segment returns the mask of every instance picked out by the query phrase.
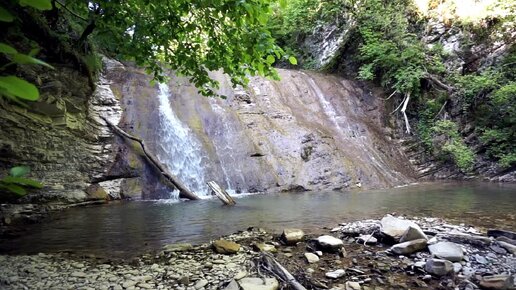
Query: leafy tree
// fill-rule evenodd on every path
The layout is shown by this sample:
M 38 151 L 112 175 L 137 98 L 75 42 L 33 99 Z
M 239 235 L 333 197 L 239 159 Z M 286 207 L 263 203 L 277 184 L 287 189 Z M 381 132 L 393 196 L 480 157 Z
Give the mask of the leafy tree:
M 82 31 L 78 40 L 79 44 L 83 45 L 87 39 L 97 44 L 104 52 L 120 58 L 135 61 L 137 65 L 143 66 L 159 80 L 164 80 L 164 70 L 170 69 L 179 74 L 190 77 L 191 82 L 205 95 L 212 95 L 218 84 L 208 76 L 209 71 L 221 70 L 230 76 L 234 85 L 244 85 L 248 82 L 247 75 L 260 75 L 279 78 L 271 64 L 284 57 L 284 51 L 276 45 L 266 25 L 272 10 L 272 0 L 249 0 L 245 1 L 229 0 L 213 1 L 209 0 L 191 1 L 183 0 L 163 1 L 133 0 L 120 2 L 106 1 L 85 1 L 77 0 L 67 1 L 65 5 L 56 0 L 56 9 L 60 9 L 70 17 L 81 23 Z
M 27 106 L 22 101 L 35 101 L 39 99 L 39 92 L 36 86 L 14 75 L 0 75 L 0 96 L 4 97 L 22 106 Z M 8 61 L 8 62 L 0 67 L 0 73 L 4 72 L 9 67 L 13 65 L 22 65 L 29 64 L 42 65 L 52 69 L 54 68 L 46 63 L 34 57 L 39 51 L 37 48 L 32 50 L 27 54 L 20 53 L 14 48 L 6 43 L 0 42 L 0 51 Z M 47 10 L 51 8 L 50 0 L 38 0 L 36 1 L 20 0 L 18 5 L 25 6 L 29 6 L 38 10 Z M 0 5 L 0 22 L 5 22 L 9 23 L 14 21 L 15 17 L 5 8 Z

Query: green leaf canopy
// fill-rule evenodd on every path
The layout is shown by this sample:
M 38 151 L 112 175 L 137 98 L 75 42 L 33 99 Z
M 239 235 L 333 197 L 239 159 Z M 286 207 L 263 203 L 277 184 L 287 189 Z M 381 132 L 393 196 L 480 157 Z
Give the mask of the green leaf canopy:
M 208 0 L 190 1 L 182 0 L 160 1 L 137 0 L 123 1 L 76 1 L 69 1 L 71 7 L 84 16 L 95 21 L 95 32 L 92 37 L 98 45 L 108 49 L 112 53 L 134 61 L 139 65 L 145 66 L 158 79 L 163 79 L 163 63 L 166 69 L 171 69 L 182 75 L 189 76 L 191 80 L 204 95 L 211 95 L 218 84 L 207 75 L 209 71 L 221 70 L 231 76 L 234 85 L 247 83 L 247 75 L 259 74 L 270 77 L 278 78 L 277 72 L 272 68 L 272 56 L 280 57 L 284 53 L 275 43 L 268 30 L 266 24 L 271 13 L 272 0 Z

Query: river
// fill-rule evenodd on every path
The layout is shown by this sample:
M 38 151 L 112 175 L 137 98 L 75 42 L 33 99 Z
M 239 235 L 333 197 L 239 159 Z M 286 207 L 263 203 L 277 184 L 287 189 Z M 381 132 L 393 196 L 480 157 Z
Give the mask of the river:
M 42 223 L 29 226 L 27 235 L 4 242 L 0 246 L 1 252 L 18 253 L 28 253 L 69 251 L 75 253 L 114 257 L 129 257 L 161 248 L 165 244 L 178 242 L 201 243 L 217 237 L 250 227 L 260 227 L 277 232 L 286 227 L 297 227 L 315 233 L 325 227 L 331 227 L 343 222 L 382 216 L 394 212 L 405 215 L 441 217 L 457 223 L 464 223 L 487 228 L 516 229 L 516 185 L 503 185 L 483 183 L 448 183 L 427 183 L 398 188 L 366 191 L 283 193 L 262 195 L 248 195 L 237 199 L 237 205 L 233 207 L 223 206 L 219 201 L 214 199 L 191 202 L 136 201 L 116 202 L 100 206 L 74 208 L 55 213 Z

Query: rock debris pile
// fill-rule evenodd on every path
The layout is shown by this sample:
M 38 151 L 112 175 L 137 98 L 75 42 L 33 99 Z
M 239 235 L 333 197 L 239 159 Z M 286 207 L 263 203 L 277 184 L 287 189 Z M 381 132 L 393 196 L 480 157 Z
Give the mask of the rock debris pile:
M 178 289 L 199 290 L 204 289 L 255 290 L 293 289 L 293 279 L 287 279 L 263 262 L 265 257 L 272 259 L 292 275 L 296 283 L 308 289 L 357 290 L 401 289 L 452 289 L 463 290 L 486 289 L 515 289 L 516 267 L 516 233 L 504 230 L 489 230 L 485 232 L 463 224 L 454 225 L 437 218 L 408 218 L 388 215 L 379 220 L 365 220 L 342 224 L 323 235 L 312 235 L 299 229 L 285 229 L 281 234 L 273 235 L 259 229 L 249 229 L 202 245 L 180 244 L 167 245 L 159 253 L 143 255 L 128 261 L 116 261 L 91 257 L 79 257 L 68 254 L 47 254 L 12 256 L 0 256 L 0 289 Z

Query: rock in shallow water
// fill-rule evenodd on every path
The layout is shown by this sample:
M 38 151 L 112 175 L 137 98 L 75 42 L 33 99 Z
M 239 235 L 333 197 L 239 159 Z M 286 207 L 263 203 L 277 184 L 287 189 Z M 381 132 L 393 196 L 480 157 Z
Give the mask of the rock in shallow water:
M 240 245 L 234 242 L 225 240 L 217 240 L 212 243 L 212 244 L 216 252 L 220 254 L 232 254 L 237 253 L 240 249 Z
M 463 258 L 463 251 L 461 247 L 459 245 L 452 242 L 438 242 L 438 243 L 431 245 L 428 246 L 430 252 L 433 256 L 453 262 L 460 262 Z
M 426 248 L 427 243 L 427 239 L 418 239 L 416 240 L 410 241 L 397 244 L 393 245 L 390 249 L 393 253 L 400 255 L 407 255 L 421 250 L 425 248 Z
M 279 284 L 277 280 L 274 278 L 265 278 L 265 284 L 262 278 L 243 278 L 238 282 L 240 286 L 243 290 L 276 290 L 279 288 Z
M 426 263 L 425 267 L 425 271 L 431 274 L 438 276 L 443 276 L 453 272 L 453 265 L 450 261 L 441 259 L 429 259 Z

